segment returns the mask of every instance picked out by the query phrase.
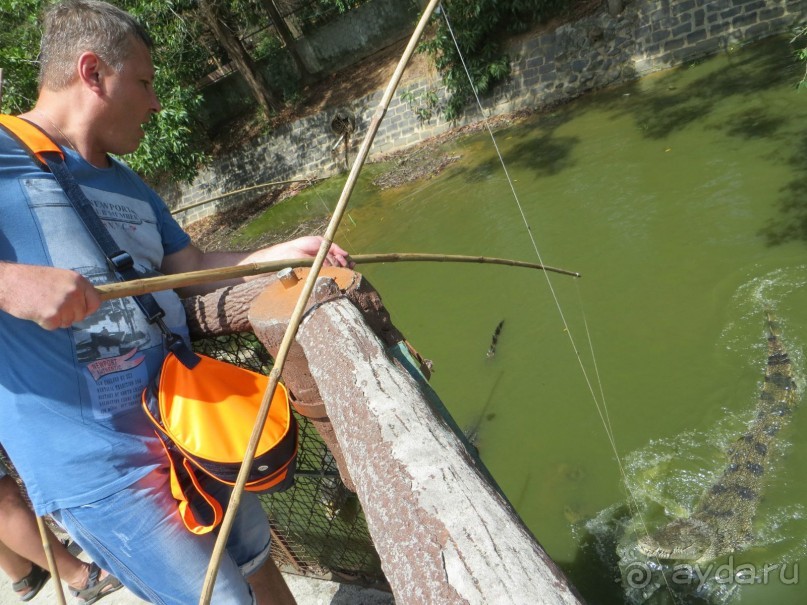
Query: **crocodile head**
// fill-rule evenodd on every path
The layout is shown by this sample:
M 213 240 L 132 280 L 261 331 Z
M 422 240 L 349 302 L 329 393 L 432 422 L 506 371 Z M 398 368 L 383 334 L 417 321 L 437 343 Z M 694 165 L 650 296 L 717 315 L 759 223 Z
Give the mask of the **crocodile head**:
M 698 561 L 708 556 L 713 544 L 714 532 L 705 521 L 693 518 L 674 520 L 653 534 L 644 536 L 639 539 L 637 545 L 640 552 L 649 557 L 660 559 L 672 559 L 686 561 Z

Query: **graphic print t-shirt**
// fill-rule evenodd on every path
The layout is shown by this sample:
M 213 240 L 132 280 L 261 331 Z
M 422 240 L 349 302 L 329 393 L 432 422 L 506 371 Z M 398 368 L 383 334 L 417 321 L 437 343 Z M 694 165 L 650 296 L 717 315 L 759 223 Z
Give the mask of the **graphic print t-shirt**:
M 0 311 L 0 439 L 22 475 L 38 513 L 95 501 L 139 479 L 160 463 L 160 448 L 140 407 L 141 391 L 158 370 L 164 354 L 161 332 L 149 324 L 132 297 L 105 302 L 97 312 L 68 329 L 49 331 Z M 0 261 L 65 268 L 79 272 L 96 285 L 117 280 L 107 267 L 106 259 L 52 176 L 41 170 L 7 134 L 0 131 Z M 156 274 L 164 255 L 182 250 L 190 242 L 157 195 L 123 164 L 113 161 L 112 168 L 95 168 L 69 150 L 65 161 L 117 245 L 132 255 L 137 271 L 145 276 Z M 166 314 L 166 325 L 185 336 L 185 317 L 180 301 L 172 291 L 155 295 Z

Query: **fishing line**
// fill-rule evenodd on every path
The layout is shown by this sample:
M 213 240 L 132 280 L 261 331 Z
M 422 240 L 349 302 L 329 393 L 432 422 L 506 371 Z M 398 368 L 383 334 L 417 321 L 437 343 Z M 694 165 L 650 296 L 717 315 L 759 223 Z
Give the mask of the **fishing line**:
M 326 215 L 330 215 L 332 209 L 328 207 L 323 197 L 316 186 L 315 182 L 309 178 L 307 180 L 309 188 L 313 188 L 314 193 L 317 198 L 326 212 Z M 346 243 L 346 250 L 351 254 L 355 254 L 356 251 L 348 235 L 349 229 L 341 229 L 341 235 L 344 239 Z M 354 226 L 358 226 L 356 222 L 352 217 L 348 211 L 346 214 Z M 327 229 L 327 224 L 323 227 Z
M 599 415 L 614 455 L 626 490 L 639 518 L 645 533 L 650 534 L 638 507 L 637 499 L 632 490 L 620 455 L 617 449 L 604 394 L 604 390 L 597 364 L 592 340 L 583 311 L 583 315 L 586 334 L 601 396 L 601 401 L 598 397 L 581 356 L 548 273 L 544 271 L 546 282 L 569 340 L 588 389 Z M 518 195 L 495 136 L 489 122 L 489 118 L 483 106 L 476 87 L 450 22 L 445 5 L 441 4 L 437 10 L 442 14 L 448 30 L 469 83 L 478 108 L 484 119 L 484 125 L 489 135 L 522 220 L 539 263 L 544 264 L 537 242 Z M 671 596 L 675 599 L 666 576 L 663 572 L 662 577 Z M 580 291 L 578 284 L 578 296 Z
M 448 17 L 445 6 L 441 4 L 440 11 L 443 16 L 464 70 L 469 82 L 478 107 L 482 115 L 486 117 L 484 121 L 485 127 L 490 137 L 523 223 L 526 229 L 533 249 L 540 264 L 544 263 L 532 229 L 526 215 L 505 162 L 497 141 L 491 128 L 483 106 Z M 619 461 L 619 457 L 610 427 L 597 396 L 576 344 L 557 295 L 548 274 L 544 272 L 547 284 L 566 333 L 569 339 L 588 388 L 599 414 L 612 448 Z
M 608 412 L 602 380 L 600 375 L 589 327 L 579 283 L 577 283 L 577 291 L 580 310 L 583 323 L 587 339 L 589 344 L 592 363 L 597 381 L 600 388 L 600 395 L 605 413 L 605 417 L 607 424 L 606 431 L 609 433 L 612 445 L 616 452 L 616 447 L 613 430 Z M 621 459 L 617 453 L 616 460 L 621 474 L 623 478 L 625 489 L 629 502 L 629 506 L 633 507 L 634 512 L 638 517 L 645 534 L 649 536 L 649 530 L 641 513 L 637 498 L 636 497 L 628 484 L 627 475 Z
M 591 335 L 583 301 L 582 293 L 578 282 L 577 287 L 578 300 L 586 336 L 589 346 L 593 368 L 600 391 L 600 397 L 603 405 L 606 427 L 606 431 L 609 435 L 612 446 L 616 452 L 617 448 L 606 402 L 605 394 L 593 345 L 593 339 Z M 628 485 L 626 472 L 621 459 L 617 453 L 616 460 L 623 478 L 628 497 L 645 530 L 645 534 L 649 532 L 640 513 L 637 500 Z
M 578 299 L 583 323 L 590 350 L 591 358 L 595 374 L 600 390 L 600 395 L 605 415 L 606 430 L 616 457 L 616 462 L 623 480 L 624 487 L 628 501 L 628 505 L 638 519 L 645 536 L 649 536 L 649 529 L 642 514 L 636 497 L 628 482 L 627 474 L 622 461 L 618 453 L 608 411 L 602 382 L 593 345 L 593 339 L 590 332 L 579 282 L 577 288 Z M 675 596 L 665 574 L 661 573 L 668 591 L 675 602 Z M 659 559 L 654 557 L 654 561 L 661 570 Z
M 581 312 L 581 316 L 588 344 L 595 376 L 599 389 L 604 412 L 604 422 L 606 427 L 606 431 L 610 436 L 612 442 L 612 446 L 616 449 L 614 434 L 606 401 L 603 385 L 598 366 L 593 344 L 593 340 L 590 332 L 580 287 L 578 282 L 577 286 L 578 302 Z M 617 460 L 621 468 L 621 462 L 618 457 Z

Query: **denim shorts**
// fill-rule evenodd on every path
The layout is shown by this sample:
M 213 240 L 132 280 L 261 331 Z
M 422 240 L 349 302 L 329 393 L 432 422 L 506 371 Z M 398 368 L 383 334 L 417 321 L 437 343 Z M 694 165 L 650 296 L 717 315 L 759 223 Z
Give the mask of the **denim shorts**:
M 185 605 L 198 602 L 215 542 L 215 534 L 195 535 L 184 526 L 170 490 L 168 468 L 159 468 L 127 488 L 99 501 L 84 505 L 55 511 L 53 515 L 72 537 L 98 565 L 114 574 L 130 590 L 140 598 L 158 605 Z M 227 543 L 227 553 L 222 557 L 211 601 L 217 605 L 248 605 L 256 602 L 245 578 L 264 564 L 269 556 L 270 536 L 267 518 L 256 495 L 245 491 Z M 208 478 L 205 488 L 226 506 L 230 488 Z

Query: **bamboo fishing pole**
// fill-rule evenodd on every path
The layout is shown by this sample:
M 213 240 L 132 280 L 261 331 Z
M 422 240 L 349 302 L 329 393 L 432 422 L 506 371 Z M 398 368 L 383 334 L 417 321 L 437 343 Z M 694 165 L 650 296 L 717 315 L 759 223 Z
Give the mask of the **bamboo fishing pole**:
M 54 592 L 56 597 L 57 605 L 66 605 L 65 597 L 62 588 L 58 569 L 53 552 L 50 540 L 50 536 L 44 521 L 42 517 L 37 515 L 36 521 L 46 558 L 47 563 L 54 583 Z
M 244 193 L 271 186 L 288 184 L 300 182 L 310 183 L 324 179 L 320 177 L 307 179 L 295 179 L 267 182 L 231 191 L 221 194 L 193 203 L 171 210 L 171 214 L 175 215 L 212 202 L 242 193 Z
M 362 166 L 367 156 L 380 124 L 388 108 L 402 75 L 431 16 L 441 0 L 430 0 L 422 15 L 396 68 L 369 125 L 367 133 L 359 150 L 328 226 L 321 246 L 313 262 L 279 348 L 269 379 L 248 446 L 219 531 L 202 589 L 200 605 L 209 605 L 217 573 L 241 498 L 268 413 L 273 395 L 279 381 L 280 375 L 304 314 L 307 303 L 345 211 Z
M 173 289 L 278 271 L 282 269 L 311 266 L 314 262 L 314 258 L 299 258 L 239 265 L 215 269 L 211 269 L 118 282 L 97 286 L 96 290 L 100 293 L 102 301 L 130 296 L 138 296 L 164 290 Z M 397 262 L 437 262 L 493 264 L 542 270 L 580 278 L 580 273 L 556 267 L 504 258 L 477 256 L 418 253 L 385 253 L 383 254 L 368 254 L 351 256 L 351 260 L 357 264 Z

